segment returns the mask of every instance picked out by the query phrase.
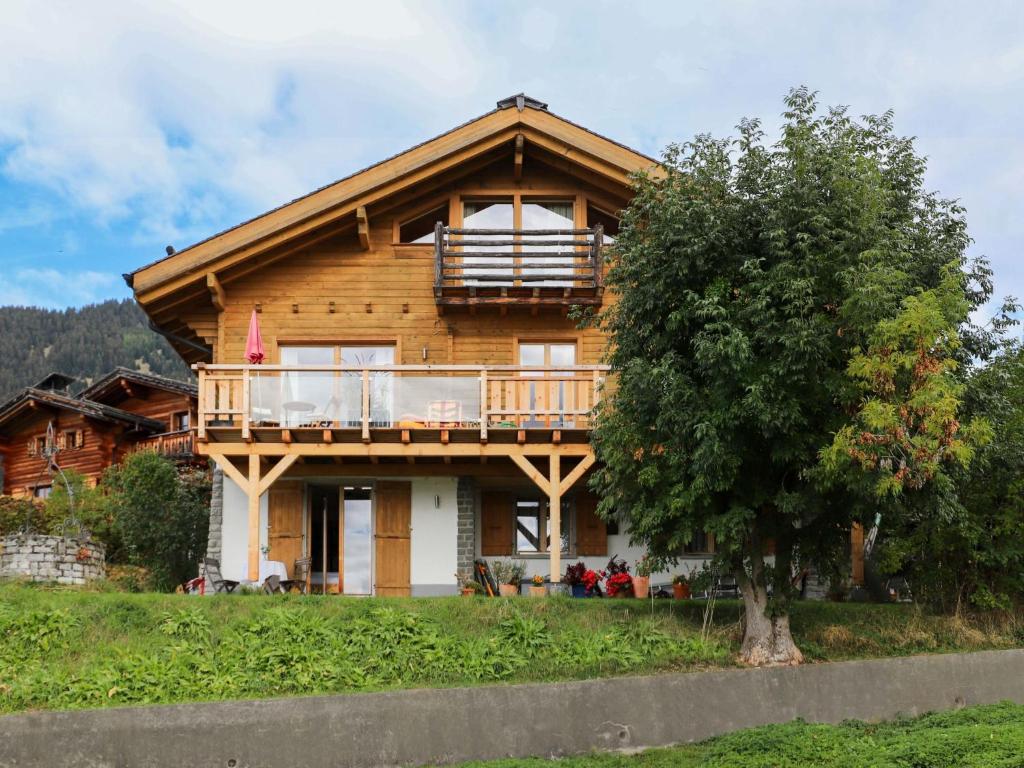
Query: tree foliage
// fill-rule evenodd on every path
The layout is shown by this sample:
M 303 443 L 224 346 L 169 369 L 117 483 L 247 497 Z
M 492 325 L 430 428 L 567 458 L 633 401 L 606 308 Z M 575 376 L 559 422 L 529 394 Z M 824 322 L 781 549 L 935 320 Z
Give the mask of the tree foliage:
M 128 562 L 151 569 L 155 585 L 164 589 L 171 589 L 196 575 L 199 560 L 205 553 L 208 535 L 210 492 L 209 473 L 189 468 L 177 469 L 172 462 L 151 452 L 138 452 L 127 457 L 122 464 L 110 468 L 104 475 L 103 484 L 108 494 Z
M 143 370 L 184 380 L 190 376 L 187 367 L 164 339 L 147 327 L 145 316 L 133 300 L 125 299 L 63 310 L 53 310 L 31 307 L 0 307 L 0 400 L 10 397 L 20 388 L 34 384 L 51 372 L 56 371 L 77 377 L 82 387 L 118 366 Z
M 849 525 L 873 513 L 876 497 L 868 489 L 910 487 L 937 473 L 949 455 L 966 461 L 970 453 L 969 435 L 947 435 L 958 414 L 961 370 L 953 362 L 990 344 L 986 330 L 969 325 L 969 313 L 990 297 L 991 275 L 986 264 L 965 259 L 969 241 L 962 207 L 923 189 L 924 162 L 908 139 L 895 136 L 891 114 L 853 119 L 843 107 L 820 111 L 813 93 L 798 88 L 788 96 L 780 141 L 769 145 L 757 120 L 744 120 L 735 141 L 702 135 L 665 151 L 663 173 L 640 175 L 612 255 L 608 281 L 618 298 L 597 320 L 610 334 L 609 358 L 616 381 L 600 412 L 593 443 L 602 465 L 593 482 L 602 497 L 601 513 L 628 517 L 632 537 L 662 557 L 673 557 L 699 530 L 714 532 L 720 555 L 768 616 L 784 617 L 794 563 L 811 559 L 822 569 L 838 563 L 848 554 Z M 883 446 L 911 451 L 905 464 L 892 465 L 880 451 L 867 451 L 863 435 L 889 434 L 906 407 L 915 413 L 902 437 Z M 762 556 L 774 545 L 774 568 Z M 788 636 L 788 627 L 770 630 Z

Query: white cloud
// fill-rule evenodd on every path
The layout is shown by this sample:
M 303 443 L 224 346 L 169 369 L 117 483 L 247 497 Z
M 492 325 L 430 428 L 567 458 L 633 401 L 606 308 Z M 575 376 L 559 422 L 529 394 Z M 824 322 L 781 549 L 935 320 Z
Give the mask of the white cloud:
M 100 302 L 115 296 L 120 296 L 126 293 L 123 281 L 119 275 L 93 271 L 60 271 L 53 269 L 24 268 L 15 270 L 0 284 L 0 305 L 35 306 L 54 309 Z

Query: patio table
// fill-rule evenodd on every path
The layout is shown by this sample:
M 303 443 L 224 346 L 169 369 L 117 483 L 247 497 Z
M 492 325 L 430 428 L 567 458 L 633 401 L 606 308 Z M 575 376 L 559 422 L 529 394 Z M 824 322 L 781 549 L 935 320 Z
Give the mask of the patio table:
M 284 562 L 266 559 L 262 559 L 259 568 L 259 584 L 262 585 L 268 576 L 277 575 L 281 580 L 287 580 L 288 576 L 286 566 Z

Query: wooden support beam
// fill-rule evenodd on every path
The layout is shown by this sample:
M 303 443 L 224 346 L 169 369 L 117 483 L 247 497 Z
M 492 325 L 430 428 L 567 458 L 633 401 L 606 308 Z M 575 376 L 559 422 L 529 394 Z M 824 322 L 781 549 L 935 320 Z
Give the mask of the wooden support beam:
M 369 225 L 367 212 L 365 206 L 360 206 L 356 209 L 357 229 L 359 242 L 363 250 L 369 250 Z
M 440 441 L 442 445 L 448 445 L 450 440 L 450 432 L 446 429 L 442 429 L 440 432 Z
M 244 487 L 247 494 L 248 508 L 248 565 L 247 572 L 249 581 L 257 582 L 259 578 L 259 549 L 260 495 L 258 491 L 260 475 L 260 456 L 250 454 L 248 482 Z
M 561 482 L 560 491 L 563 495 L 569 491 L 572 487 L 595 462 L 596 458 L 592 453 L 585 456 L 565 477 Z
M 322 439 L 324 443 L 329 444 L 333 443 L 333 431 L 330 429 L 323 429 Z
M 401 429 L 401 442 L 404 444 L 408 444 L 411 442 L 410 431 L 409 429 Z
M 550 522 L 549 565 L 550 580 L 554 583 L 561 582 L 561 495 L 560 458 L 559 454 L 552 454 L 549 459 L 549 504 L 548 513 Z
M 214 308 L 219 312 L 223 312 L 227 303 L 225 292 L 222 285 L 215 272 L 209 272 L 206 276 L 206 283 Z
M 561 430 L 552 430 L 552 444 L 561 444 Z
M 217 464 L 228 477 L 245 492 L 248 485 L 248 477 L 238 469 L 227 456 L 219 455 L 214 455 L 213 458 Z
M 533 443 L 522 445 L 504 443 L 452 442 L 445 446 L 439 443 L 413 442 L 405 446 L 399 442 L 372 442 L 367 445 L 357 442 L 312 443 L 294 442 L 289 446 L 279 442 L 207 442 L 201 445 L 201 454 L 208 456 L 233 456 L 240 457 L 254 455 L 269 457 L 293 454 L 312 456 L 339 456 L 353 458 L 388 457 L 401 457 L 412 455 L 419 457 L 439 457 L 445 455 L 460 458 L 478 458 L 485 455 L 493 457 L 530 456 L 544 457 L 554 453 L 569 457 L 582 457 L 593 451 L 588 443 L 563 443 L 559 445 L 548 443 Z
M 545 495 L 551 496 L 551 487 L 549 482 L 545 475 L 536 468 L 529 459 L 524 456 L 517 454 L 512 454 L 510 457 L 513 461 L 538 487 Z
M 261 495 L 267 491 L 271 486 L 295 461 L 299 456 L 296 454 L 290 454 L 282 457 L 258 482 L 258 494 Z
M 526 443 L 526 431 L 521 429 L 517 431 L 517 444 L 522 445 Z
M 292 444 L 293 440 L 292 434 L 290 429 L 283 429 L 281 432 L 281 441 L 285 444 Z
M 523 134 L 517 134 L 515 139 L 514 162 L 514 178 L 518 180 L 522 178 L 523 162 L 524 148 L 525 140 Z

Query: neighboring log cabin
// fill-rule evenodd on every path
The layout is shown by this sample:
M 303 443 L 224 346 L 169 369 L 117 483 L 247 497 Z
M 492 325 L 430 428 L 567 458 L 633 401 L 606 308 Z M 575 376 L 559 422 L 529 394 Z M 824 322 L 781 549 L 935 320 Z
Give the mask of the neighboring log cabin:
M 3 494 L 45 498 L 53 488 L 47 453 L 55 445 L 58 450 L 56 459 L 61 469 L 78 471 L 91 484 L 97 483 L 106 469 L 133 451 L 153 450 L 175 460 L 194 461 L 192 425 L 197 413 L 196 385 L 118 367 L 76 395 L 70 394 L 74 378 L 54 373 L 33 387 L 26 388 L 0 407 L 0 467 Z
M 500 101 L 495 110 L 389 159 L 214 236 L 125 275 L 141 307 L 198 375 L 197 453 L 213 458 L 223 472 L 223 508 L 214 510 L 210 551 L 226 578 L 260 581 L 268 572 L 294 576 L 296 560 L 311 558 L 312 588 L 349 594 L 406 595 L 454 594 L 477 556 L 523 558 L 534 573 L 559 581 L 566 561 L 581 558 L 600 568 L 613 553 L 633 561 L 643 553 L 628 546 L 627 533 L 599 519 L 585 481 L 595 459 L 588 439 L 592 412 L 601 395 L 607 368 L 601 364 L 605 339 L 597 329 L 580 330 L 570 314 L 574 307 L 599 308 L 613 299 L 604 289 L 605 253 L 617 236 L 619 212 L 630 202 L 632 173 L 661 171 L 655 160 L 552 114 L 544 103 L 522 95 Z M 245 359 L 249 325 L 255 312 L 267 356 L 258 366 Z

